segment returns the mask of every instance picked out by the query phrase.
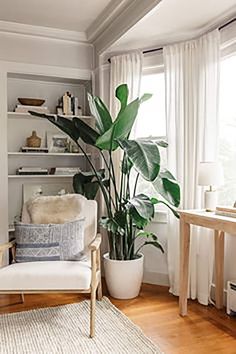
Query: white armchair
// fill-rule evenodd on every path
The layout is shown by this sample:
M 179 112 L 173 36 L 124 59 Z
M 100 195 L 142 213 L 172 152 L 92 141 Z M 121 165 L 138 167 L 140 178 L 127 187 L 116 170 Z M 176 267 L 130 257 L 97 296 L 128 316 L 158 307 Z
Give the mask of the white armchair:
M 36 293 L 62 292 L 73 293 L 91 293 L 90 322 L 90 337 L 93 337 L 95 333 L 95 317 L 96 291 L 99 301 L 102 297 L 101 273 L 100 262 L 100 253 L 101 235 L 97 233 L 97 202 L 89 200 L 79 195 L 74 195 L 80 205 L 79 210 L 80 216 L 85 216 L 85 252 L 89 254 L 88 261 L 53 261 L 22 263 L 13 263 L 3 267 L 3 258 L 4 252 L 11 249 L 13 261 L 15 258 L 15 241 L 9 242 L 0 246 L 0 294 L 21 294 L 23 302 L 24 300 L 23 294 Z M 29 215 L 24 207 L 22 222 L 29 222 Z

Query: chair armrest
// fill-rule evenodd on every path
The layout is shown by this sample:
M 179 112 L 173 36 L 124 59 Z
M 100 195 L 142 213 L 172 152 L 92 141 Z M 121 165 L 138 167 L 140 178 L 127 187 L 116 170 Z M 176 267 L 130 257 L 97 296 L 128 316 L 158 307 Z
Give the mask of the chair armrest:
M 99 249 L 102 239 L 101 234 L 97 234 L 96 238 L 93 241 L 89 246 L 89 248 L 91 251 L 95 251 Z
M 11 241 L 7 243 L 0 245 L 0 252 L 2 252 L 8 249 L 10 249 L 15 246 L 15 240 Z
M 15 240 L 11 241 L 7 243 L 0 245 L 0 269 L 3 265 L 3 259 L 4 251 L 9 250 L 7 249 L 11 249 L 12 250 L 13 260 L 14 258 L 14 254 Z

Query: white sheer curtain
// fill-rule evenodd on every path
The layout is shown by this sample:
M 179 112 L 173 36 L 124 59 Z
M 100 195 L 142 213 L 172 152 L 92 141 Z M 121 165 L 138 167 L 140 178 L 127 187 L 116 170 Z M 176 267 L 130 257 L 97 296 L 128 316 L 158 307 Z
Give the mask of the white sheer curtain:
M 115 119 L 119 110 L 119 101 L 115 97 L 115 91 L 117 87 L 121 84 L 128 84 L 129 94 L 128 102 L 129 102 L 135 99 L 139 96 L 142 72 L 143 53 L 139 51 L 135 51 L 135 52 L 123 54 L 123 55 L 114 56 L 111 58 L 110 79 L 110 111 L 113 119 Z M 115 173 L 117 177 L 117 183 L 120 175 L 120 162 L 121 158 L 120 151 L 116 151 L 113 156 L 114 160 L 115 169 Z
M 188 209 L 202 208 L 202 195 L 201 188 L 197 186 L 198 167 L 200 161 L 215 161 L 217 152 L 218 118 L 219 61 L 219 32 L 216 30 L 197 39 L 182 43 L 166 46 L 163 51 L 164 55 L 166 90 L 167 133 L 169 142 L 168 155 L 169 169 L 175 174 L 181 185 L 181 208 Z M 200 229 L 194 229 L 191 236 L 190 267 L 190 281 L 189 294 L 192 299 L 196 299 L 203 304 L 208 304 L 210 285 L 212 280 L 213 258 L 213 239 L 207 230 Z M 168 238 L 168 261 L 170 284 L 170 291 L 177 296 L 179 292 L 179 244 L 178 221 L 171 217 Z

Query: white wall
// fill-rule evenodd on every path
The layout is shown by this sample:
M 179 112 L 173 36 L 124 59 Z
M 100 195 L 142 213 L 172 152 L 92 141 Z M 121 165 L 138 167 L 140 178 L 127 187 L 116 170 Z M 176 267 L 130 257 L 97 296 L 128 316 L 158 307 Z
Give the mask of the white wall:
M 0 54 L 0 60 L 17 62 L 23 63 L 58 66 L 85 69 L 93 70 L 93 47 L 88 44 L 70 41 L 60 40 L 49 38 L 0 32 L 0 43 L 1 47 Z

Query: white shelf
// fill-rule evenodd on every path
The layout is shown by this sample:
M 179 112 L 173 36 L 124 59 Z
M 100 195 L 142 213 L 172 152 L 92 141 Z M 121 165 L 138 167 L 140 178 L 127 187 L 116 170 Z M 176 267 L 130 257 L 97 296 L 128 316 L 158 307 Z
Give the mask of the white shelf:
M 39 179 L 44 178 L 71 178 L 75 175 L 72 174 L 70 175 L 8 175 L 8 178 L 11 179 L 22 179 L 37 178 L 41 178 Z
M 23 152 L 8 152 L 8 156 L 24 156 L 29 157 L 29 156 L 33 157 L 37 156 L 38 157 L 53 157 L 57 156 L 64 157 L 84 157 L 84 154 L 82 153 L 42 153 L 37 153 L 29 152 L 31 153 Z M 91 156 L 91 154 L 86 154 L 89 156 Z
M 8 118 L 25 119 L 43 119 L 43 118 L 35 116 L 33 116 L 29 113 L 12 112 L 8 112 Z M 78 116 L 79 118 L 84 119 L 93 119 L 93 117 L 91 116 Z M 63 117 L 68 118 L 72 118 L 77 116 L 69 115 L 63 115 Z M 55 116 L 57 115 L 55 114 L 54 114 Z M 49 114 L 48 112 L 47 114 Z

